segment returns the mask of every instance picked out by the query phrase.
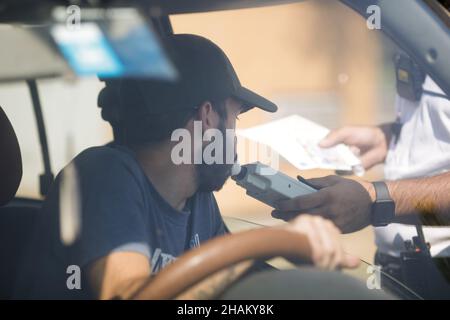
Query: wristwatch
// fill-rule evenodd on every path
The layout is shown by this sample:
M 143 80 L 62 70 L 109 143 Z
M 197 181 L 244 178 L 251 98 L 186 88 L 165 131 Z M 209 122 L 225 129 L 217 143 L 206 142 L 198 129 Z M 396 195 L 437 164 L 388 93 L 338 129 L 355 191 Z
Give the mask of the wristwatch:
M 375 227 L 379 227 L 386 226 L 391 223 L 392 223 L 395 215 L 395 203 L 390 196 L 389 191 L 385 182 L 381 181 L 377 181 L 372 183 L 374 187 L 376 195 L 376 199 L 372 205 L 371 220 L 371 224 Z

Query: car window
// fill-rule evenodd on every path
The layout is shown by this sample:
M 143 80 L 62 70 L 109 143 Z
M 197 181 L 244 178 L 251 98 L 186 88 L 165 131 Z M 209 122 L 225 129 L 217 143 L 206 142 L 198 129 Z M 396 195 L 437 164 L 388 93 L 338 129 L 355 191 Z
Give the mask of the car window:
M 100 109 L 96 106 L 97 96 L 102 84 L 97 78 L 64 81 L 60 79 L 38 80 L 38 85 L 46 128 L 52 169 L 55 174 L 77 154 L 88 147 L 103 144 L 111 140 L 111 131 L 107 124 L 100 118 Z M 0 105 L 6 112 L 15 130 L 21 149 L 23 161 L 23 178 L 17 194 L 19 196 L 35 198 L 40 197 L 39 190 L 39 175 L 44 172 L 40 146 L 34 113 L 28 88 L 25 82 L 0 84 Z

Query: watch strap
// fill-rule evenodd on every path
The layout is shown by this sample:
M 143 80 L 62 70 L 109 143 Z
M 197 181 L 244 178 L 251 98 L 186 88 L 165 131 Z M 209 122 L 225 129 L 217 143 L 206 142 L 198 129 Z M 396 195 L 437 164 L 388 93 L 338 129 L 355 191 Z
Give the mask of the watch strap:
M 375 190 L 376 196 L 376 201 L 379 200 L 392 200 L 390 196 L 389 191 L 385 182 L 381 181 L 374 181 L 373 184 Z

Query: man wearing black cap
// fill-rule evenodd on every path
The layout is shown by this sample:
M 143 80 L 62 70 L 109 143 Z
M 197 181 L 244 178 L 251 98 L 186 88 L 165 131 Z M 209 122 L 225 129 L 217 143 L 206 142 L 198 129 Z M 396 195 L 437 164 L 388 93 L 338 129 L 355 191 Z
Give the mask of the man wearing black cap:
M 75 169 L 79 180 L 81 228 L 77 237 L 69 243 L 62 244 L 60 239 L 64 240 L 64 204 L 61 185 L 66 175 L 59 174 L 46 200 L 33 247 L 28 254 L 26 266 L 18 285 L 18 298 L 94 298 L 129 297 L 149 275 L 154 274 L 188 250 L 207 240 L 227 232 L 212 191 L 219 190 L 230 175 L 231 163 L 198 164 L 192 163 L 174 164 L 172 150 L 176 142 L 170 140 L 174 130 L 182 128 L 192 134 L 197 120 L 203 131 L 214 129 L 224 133 L 226 129 L 234 131 L 237 115 L 255 106 L 273 113 L 277 108 L 273 103 L 241 86 L 234 70 L 224 53 L 212 42 L 194 35 L 173 35 L 166 40 L 179 74 L 179 80 L 173 83 L 151 80 L 124 79 L 109 81 L 99 95 L 99 105 L 102 109 L 102 115 L 113 127 L 115 141 L 111 145 L 86 149 L 71 162 L 70 167 Z M 323 267 L 348 266 L 354 265 L 354 261 L 346 259 L 338 242 L 338 233 L 336 228 L 322 219 L 303 216 L 293 225 L 299 231 L 307 234 L 311 240 L 316 264 Z M 223 155 L 231 151 L 235 157 L 235 148 L 228 149 L 225 143 L 225 150 L 215 150 Z M 199 151 L 194 140 L 192 154 Z M 76 270 L 81 270 L 81 280 L 76 278 Z M 207 145 L 201 142 L 200 151 Z

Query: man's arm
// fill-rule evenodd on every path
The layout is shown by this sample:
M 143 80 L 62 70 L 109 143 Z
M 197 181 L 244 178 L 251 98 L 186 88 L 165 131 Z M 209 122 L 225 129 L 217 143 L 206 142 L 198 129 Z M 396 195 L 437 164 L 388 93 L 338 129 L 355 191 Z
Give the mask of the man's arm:
M 151 267 L 146 256 L 136 252 L 114 252 L 93 262 L 87 268 L 89 283 L 97 298 L 104 299 L 110 299 L 114 298 L 127 299 L 133 298 L 145 286 L 151 283 Z M 339 240 L 340 232 L 331 222 L 320 217 L 304 215 L 295 219 L 290 223 L 275 228 L 282 228 L 289 232 L 297 232 L 305 235 L 310 243 L 312 262 L 319 268 L 331 270 L 337 267 L 352 268 L 357 267 L 360 262 L 357 258 L 347 255 Z M 182 294 L 177 298 L 188 299 L 207 299 L 217 297 L 224 289 L 247 271 L 252 265 L 252 261 L 244 261 L 224 270 L 218 272 L 195 285 L 192 289 Z
M 450 225 L 450 172 L 435 176 L 417 179 L 402 180 L 396 181 L 386 181 L 390 194 L 396 205 L 396 220 L 402 222 L 407 217 L 411 215 L 420 215 L 423 224 L 430 225 Z
M 308 213 L 322 216 L 331 220 L 345 233 L 357 231 L 369 225 L 371 221 L 371 209 L 376 197 L 373 185 L 369 181 L 347 179 L 337 176 L 329 176 L 321 178 L 309 179 L 307 181 L 320 190 L 311 194 L 279 202 L 278 207 L 272 214 L 275 218 L 289 220 L 301 213 Z M 395 222 L 416 224 L 420 222 L 426 225 L 450 225 L 450 172 L 432 177 L 386 182 L 392 199 L 396 202 Z
M 148 262 L 148 258 L 144 255 L 132 252 L 116 252 L 100 259 L 91 264 L 87 269 L 89 282 L 92 289 L 97 299 L 130 299 L 142 288 L 151 282 L 150 275 L 150 266 Z M 178 296 L 177 299 L 210 299 L 215 297 L 246 272 L 252 265 L 252 261 L 245 261 L 224 270 L 220 271 L 200 282 L 190 289 Z
M 177 297 L 175 299 L 184 300 L 202 300 L 213 299 L 222 293 L 234 282 L 246 273 L 251 267 L 253 262 L 249 260 L 239 263 L 236 265 L 217 272 L 216 273 L 195 285 L 191 288 Z
M 149 280 L 151 270 L 148 257 L 142 254 L 134 252 L 114 252 L 91 263 L 87 268 L 87 273 L 90 286 L 96 298 L 101 299 L 114 299 L 112 298 L 126 299 L 130 298 L 136 290 Z

